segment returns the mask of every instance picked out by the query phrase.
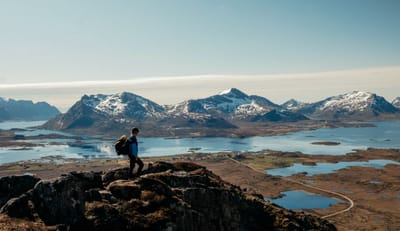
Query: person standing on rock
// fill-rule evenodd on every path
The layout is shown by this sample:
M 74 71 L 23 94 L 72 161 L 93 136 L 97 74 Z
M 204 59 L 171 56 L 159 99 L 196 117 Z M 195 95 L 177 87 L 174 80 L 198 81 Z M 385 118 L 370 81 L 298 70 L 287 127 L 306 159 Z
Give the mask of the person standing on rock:
M 134 167 L 136 162 L 139 166 L 138 170 L 136 174 L 138 176 L 139 176 L 142 170 L 144 165 L 142 161 L 138 156 L 138 147 L 137 136 L 139 132 L 139 129 L 135 127 L 131 129 L 131 136 L 127 141 L 129 144 L 129 153 L 128 155 L 130 159 L 130 163 L 129 176 L 131 179 L 134 175 L 133 174 Z

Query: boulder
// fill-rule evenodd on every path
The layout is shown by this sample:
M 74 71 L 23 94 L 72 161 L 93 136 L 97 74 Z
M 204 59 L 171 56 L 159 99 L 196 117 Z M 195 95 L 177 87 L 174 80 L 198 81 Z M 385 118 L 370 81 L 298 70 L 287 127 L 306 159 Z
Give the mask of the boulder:
M 7 203 L 0 209 L 0 213 L 6 214 L 11 217 L 21 218 L 25 218 L 29 220 L 34 220 L 34 208 L 32 203 L 30 199 L 31 197 L 30 193 L 25 193 L 21 195 L 21 196 L 13 198 L 7 201 Z
M 33 191 L 32 200 L 35 206 L 36 211 L 46 225 L 67 224 L 74 224 L 81 221 L 84 217 L 85 203 L 85 191 L 90 189 L 91 187 L 98 188 L 102 186 L 101 177 L 100 173 L 78 173 L 74 172 L 61 177 L 60 177 L 54 181 L 47 181 L 43 180 L 37 183 Z
M 129 168 L 116 168 L 118 169 L 113 169 L 106 172 L 102 175 L 102 181 L 105 186 L 114 181 L 119 180 L 128 180 L 129 178 Z
M 0 208 L 10 199 L 14 197 L 17 197 L 31 189 L 35 186 L 35 185 L 40 179 L 34 176 L 28 175 L 22 175 L 20 176 L 8 176 L 0 178 Z

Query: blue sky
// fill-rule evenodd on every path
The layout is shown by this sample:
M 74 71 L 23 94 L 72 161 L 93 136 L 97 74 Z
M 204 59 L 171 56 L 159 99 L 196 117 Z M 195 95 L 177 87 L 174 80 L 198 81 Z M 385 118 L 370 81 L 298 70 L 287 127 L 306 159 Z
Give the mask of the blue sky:
M 282 73 L 308 73 L 369 68 L 394 67 L 400 66 L 400 0 L 285 0 L 265 1 L 209 0 L 159 0 L 127 1 L 36 0 L 0 0 L 0 85 L 29 83 L 112 80 L 128 80 L 164 76 L 223 75 L 246 75 L 250 82 L 252 75 L 266 75 Z

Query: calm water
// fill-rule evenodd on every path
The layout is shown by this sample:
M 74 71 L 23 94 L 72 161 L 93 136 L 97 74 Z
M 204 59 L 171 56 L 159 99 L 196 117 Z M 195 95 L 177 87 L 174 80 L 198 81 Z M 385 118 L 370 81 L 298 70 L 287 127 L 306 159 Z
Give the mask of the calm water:
M 336 155 L 348 153 L 356 149 L 365 149 L 369 147 L 382 148 L 400 148 L 400 121 L 375 122 L 376 127 L 360 128 L 349 128 L 321 129 L 310 131 L 296 132 L 281 136 L 237 138 L 188 138 L 174 139 L 138 137 L 140 155 L 145 156 L 154 156 L 190 153 L 193 148 L 199 150 L 196 152 L 244 151 L 258 151 L 268 149 L 272 150 L 291 151 L 299 151 L 308 154 L 317 154 Z M 9 148 L 0 148 L 0 164 L 10 162 L 32 159 L 38 159 L 45 156 L 61 156 L 67 158 L 82 158 L 113 157 L 118 158 L 114 151 L 113 145 L 113 141 L 105 141 L 87 137 L 79 144 L 71 137 L 71 139 L 51 140 L 38 140 L 32 141 L 45 145 L 42 147 L 36 147 L 25 150 L 13 150 Z M 44 120 L 39 122 L 12 122 L 0 123 L 0 129 L 25 128 L 37 125 L 43 124 Z M 68 136 L 73 136 L 67 133 L 44 130 L 38 130 L 30 129 L 27 131 L 18 131 L 17 134 L 28 135 L 34 135 L 55 133 Z M 310 143 L 318 141 L 327 141 L 340 142 L 340 145 L 334 146 L 314 145 Z M 49 142 L 59 142 L 64 144 L 54 145 L 49 145 Z
M 281 193 L 285 196 L 280 198 L 272 199 L 266 198 L 265 200 L 272 202 L 278 205 L 287 209 L 293 209 L 291 210 L 300 209 L 325 209 L 330 207 L 331 205 L 339 203 L 346 203 L 342 201 L 335 198 L 326 197 L 321 195 L 307 193 L 303 191 L 293 190 L 295 191 L 285 191 Z
M 331 173 L 340 169 L 346 168 L 352 166 L 370 167 L 377 168 L 381 168 L 388 164 L 393 164 L 400 165 L 400 163 L 395 161 L 387 160 L 370 160 L 363 162 L 349 162 L 327 163 L 318 163 L 314 166 L 305 165 L 297 163 L 289 167 L 273 169 L 265 171 L 268 175 L 283 176 L 289 176 L 300 173 L 305 172 L 310 176 L 317 174 L 326 174 Z
M 15 128 L 19 128 L 24 129 L 30 127 L 38 126 L 43 124 L 47 121 L 9 121 L 5 122 L 0 122 L 0 129 L 5 130 L 7 130 Z

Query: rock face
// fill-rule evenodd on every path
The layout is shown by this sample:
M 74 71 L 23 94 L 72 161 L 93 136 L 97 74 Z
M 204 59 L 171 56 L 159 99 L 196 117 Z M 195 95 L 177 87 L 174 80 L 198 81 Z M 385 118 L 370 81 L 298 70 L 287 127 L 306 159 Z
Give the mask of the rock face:
M 14 197 L 17 197 L 29 190 L 33 188 L 35 185 L 40 179 L 29 175 L 24 175 L 22 176 L 12 176 L 4 177 L 0 178 L 0 208 L 10 199 Z
M 299 113 L 296 113 L 288 111 L 283 111 L 273 110 L 269 112 L 261 115 L 259 115 L 252 117 L 251 121 L 263 121 L 290 122 L 294 122 L 303 120 L 307 120 L 309 119 L 305 116 Z
M 0 221 L 4 224 L 0 230 L 21 230 L 22 223 L 25 230 L 44 230 L 54 227 L 58 230 L 227 230 L 337 230 L 334 226 L 326 221 L 303 213 L 296 213 L 264 201 L 261 195 L 247 193 L 242 191 L 239 187 L 223 181 L 216 175 L 201 166 L 191 163 L 173 163 L 157 162 L 136 179 L 127 179 L 127 169 L 117 169 L 102 173 L 71 173 L 60 177 L 53 181 L 40 181 L 33 187 L 9 200 L 1 209 Z
M 94 188 L 102 187 L 101 175 L 98 173 L 71 173 L 52 182 L 50 181 L 41 181 L 34 186 L 32 200 L 38 214 L 46 225 L 67 224 L 75 224 L 81 221 L 84 215 L 85 209 L 85 191 Z

